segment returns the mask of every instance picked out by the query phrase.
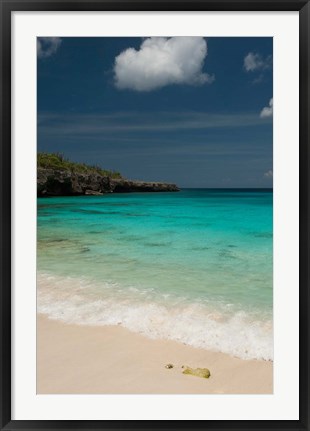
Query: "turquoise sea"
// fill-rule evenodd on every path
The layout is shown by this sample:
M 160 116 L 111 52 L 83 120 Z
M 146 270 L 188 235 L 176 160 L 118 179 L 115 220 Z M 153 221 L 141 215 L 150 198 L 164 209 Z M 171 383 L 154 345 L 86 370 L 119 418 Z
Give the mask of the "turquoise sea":
M 273 257 L 273 195 L 271 190 L 253 190 L 185 189 L 177 193 L 136 193 L 95 196 L 38 198 L 37 250 L 38 286 L 38 312 L 45 313 L 51 318 L 73 323 L 93 325 L 120 325 L 151 338 L 171 339 L 197 347 L 224 352 L 243 358 L 273 360 Z

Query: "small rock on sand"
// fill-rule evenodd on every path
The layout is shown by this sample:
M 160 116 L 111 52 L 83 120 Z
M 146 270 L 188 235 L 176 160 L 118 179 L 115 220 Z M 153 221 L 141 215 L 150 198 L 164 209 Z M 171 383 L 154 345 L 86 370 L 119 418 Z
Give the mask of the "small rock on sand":
M 210 370 L 206 368 L 196 368 L 186 367 L 182 373 L 191 375 L 203 378 L 209 378 L 211 374 L 210 375 Z
M 170 363 L 169 363 L 165 365 L 165 368 L 170 369 L 174 367 L 174 365 Z

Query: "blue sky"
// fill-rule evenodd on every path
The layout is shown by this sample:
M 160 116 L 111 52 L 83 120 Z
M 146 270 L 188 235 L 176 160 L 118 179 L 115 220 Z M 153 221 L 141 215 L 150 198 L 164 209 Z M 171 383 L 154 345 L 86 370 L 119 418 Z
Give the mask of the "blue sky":
M 74 161 L 98 164 L 105 168 L 119 171 L 125 176 L 132 179 L 173 182 L 182 187 L 272 187 L 272 118 L 273 110 L 272 63 L 273 47 L 272 38 L 204 38 L 200 37 L 150 38 L 54 38 L 38 38 L 37 96 L 38 116 L 38 151 L 61 152 Z

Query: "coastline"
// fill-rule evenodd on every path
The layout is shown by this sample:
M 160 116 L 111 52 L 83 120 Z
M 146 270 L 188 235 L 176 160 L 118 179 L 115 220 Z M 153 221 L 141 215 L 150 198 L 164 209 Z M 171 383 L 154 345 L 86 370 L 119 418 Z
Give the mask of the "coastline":
M 244 360 L 221 353 L 195 348 L 170 340 L 152 340 L 119 326 L 79 326 L 48 319 L 45 315 L 37 314 L 37 394 L 44 394 L 273 394 L 273 363 L 269 361 Z M 193 367 L 206 367 L 210 369 L 211 377 L 207 379 L 182 374 L 182 365 Z M 164 368 L 169 362 L 175 366 L 171 369 Z

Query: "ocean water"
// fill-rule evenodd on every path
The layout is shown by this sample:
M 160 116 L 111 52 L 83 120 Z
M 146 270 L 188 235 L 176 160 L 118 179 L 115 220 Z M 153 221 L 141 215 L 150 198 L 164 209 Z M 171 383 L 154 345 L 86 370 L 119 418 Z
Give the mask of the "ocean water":
M 272 236 L 273 193 L 269 190 L 230 190 L 186 189 L 176 193 L 153 193 L 111 194 L 100 196 L 38 198 L 37 250 L 38 278 L 37 293 L 38 312 L 66 322 L 91 325 L 120 325 L 151 338 L 171 339 L 193 346 L 227 353 L 241 358 L 273 360 L 273 289 Z

